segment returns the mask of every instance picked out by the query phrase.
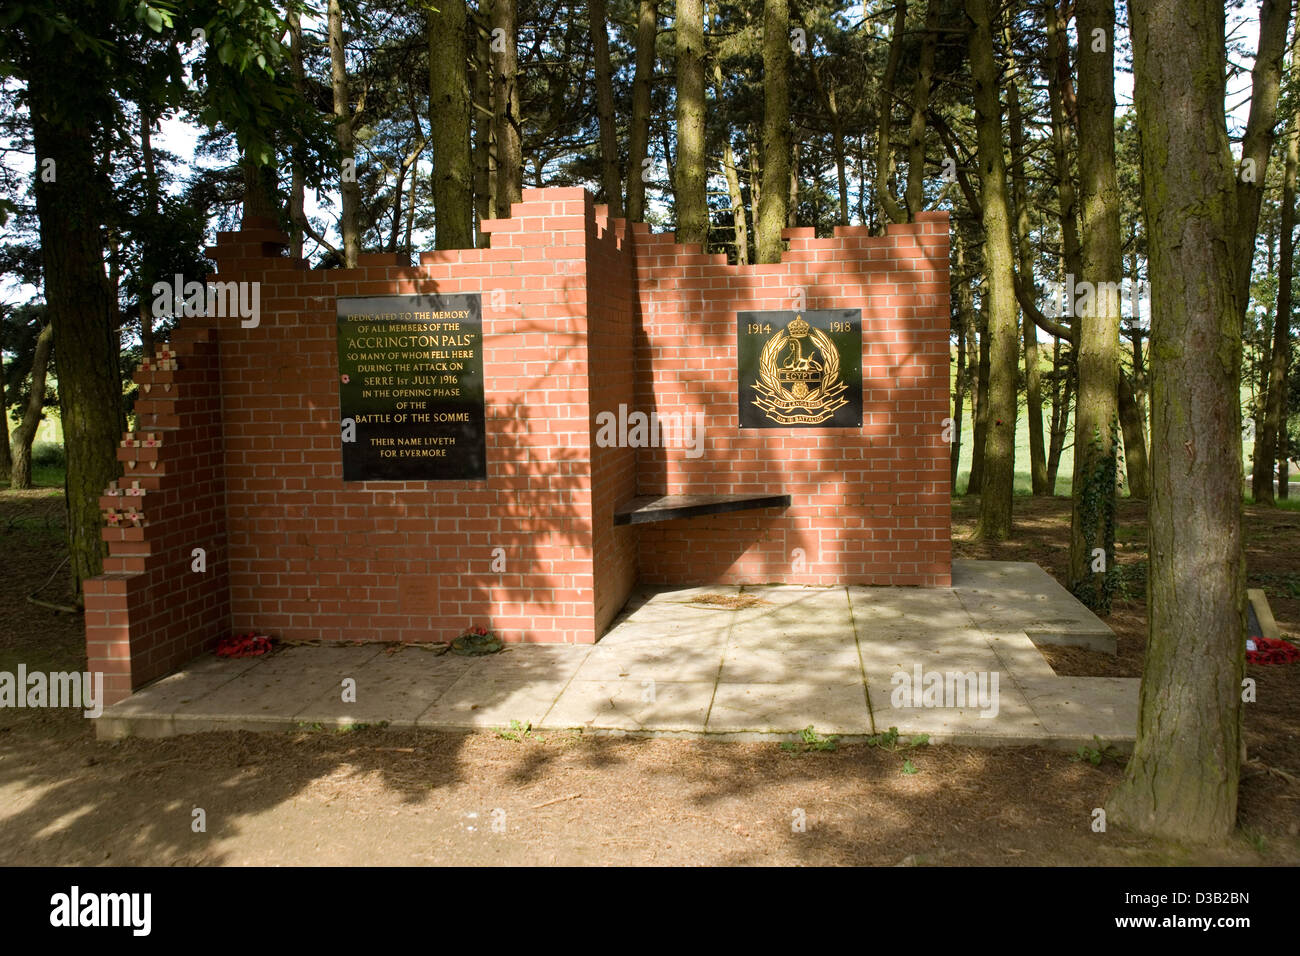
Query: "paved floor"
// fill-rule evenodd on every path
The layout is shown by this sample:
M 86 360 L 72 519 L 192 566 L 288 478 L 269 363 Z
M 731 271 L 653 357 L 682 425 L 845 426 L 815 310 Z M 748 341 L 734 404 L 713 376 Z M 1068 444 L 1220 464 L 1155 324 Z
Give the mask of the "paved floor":
M 932 741 L 988 745 L 1038 743 L 1072 748 L 1098 737 L 1122 747 L 1136 736 L 1138 679 L 1057 677 L 1033 642 L 1072 643 L 1114 651 L 1114 634 L 1034 563 L 955 561 L 952 589 L 755 587 L 718 586 L 638 592 L 597 645 L 513 645 L 497 655 L 469 658 L 408 647 L 389 653 L 386 645 L 293 647 L 266 658 L 231 661 L 207 656 L 106 710 L 97 725 L 99 736 L 162 735 L 223 729 L 281 730 L 316 724 L 332 727 L 364 723 L 435 729 L 508 728 L 513 720 L 541 729 L 753 738 L 758 735 L 793 735 L 810 725 L 823 734 L 862 737 L 897 727 L 901 734 L 929 733 Z M 734 608 L 699 602 L 720 595 L 739 600 Z M 342 702 L 349 679 L 355 682 L 355 702 Z

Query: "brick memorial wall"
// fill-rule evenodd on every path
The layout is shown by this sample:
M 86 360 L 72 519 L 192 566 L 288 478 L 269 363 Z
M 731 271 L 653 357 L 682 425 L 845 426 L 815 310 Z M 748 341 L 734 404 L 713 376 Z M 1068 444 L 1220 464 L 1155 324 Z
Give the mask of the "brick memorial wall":
M 212 649 L 222 635 L 255 631 L 290 640 L 448 641 L 474 623 L 489 626 L 505 640 L 590 643 L 599 639 L 636 584 L 767 583 L 949 586 L 950 580 L 949 448 L 941 434 L 949 406 L 948 224 L 946 214 L 929 213 L 874 238 L 857 226 L 817 240 L 810 229 L 788 229 L 789 247 L 780 264 L 740 267 L 608 215 L 582 188 L 527 190 L 509 219 L 485 222 L 492 248 L 425 253 L 411 266 L 390 255 L 363 255 L 358 269 L 313 270 L 284 256 L 286 237 L 266 227 L 219 234 L 214 281 L 258 284 L 258 318 L 190 316 L 137 374 L 139 425 L 118 450 L 125 474 L 103 497 L 109 553 L 104 574 L 85 583 L 89 669 L 105 672 L 108 703 Z M 382 433 L 370 394 L 392 399 L 345 355 L 342 329 L 351 337 L 394 296 L 416 296 L 414 309 L 474 301 L 482 314 L 429 332 L 481 362 L 481 378 L 462 360 L 460 392 L 481 388 L 481 425 L 402 424 Z M 790 505 L 647 523 L 615 524 L 615 512 L 639 495 L 786 495 Z M 764 413 L 751 381 L 742 382 L 741 353 L 764 356 L 762 379 L 788 401 Z M 792 389 L 827 397 L 824 423 L 782 420 L 818 417 L 787 409 Z M 354 408 L 359 446 L 346 448 L 342 411 Z M 475 428 L 481 443 L 482 479 L 469 467 Z M 766 427 L 741 427 L 741 408 Z

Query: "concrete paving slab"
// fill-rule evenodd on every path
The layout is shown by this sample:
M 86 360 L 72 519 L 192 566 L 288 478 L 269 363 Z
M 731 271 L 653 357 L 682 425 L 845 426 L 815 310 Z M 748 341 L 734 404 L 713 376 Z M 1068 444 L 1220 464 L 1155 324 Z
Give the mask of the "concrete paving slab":
M 1016 738 L 1026 743 L 1041 743 L 1047 739 L 1043 724 L 1016 683 L 999 670 L 983 671 L 945 664 L 943 669 L 922 669 L 922 682 L 917 685 L 915 670 L 907 675 L 908 681 L 869 681 L 868 686 L 873 717 L 878 733 L 895 726 L 904 735 L 927 733 L 938 742 L 986 737 Z M 927 694 L 930 674 L 942 675 L 931 694 Z M 976 681 L 965 680 L 950 675 L 975 675 Z
M 778 683 L 718 684 L 705 729 L 711 733 L 771 733 L 794 734 L 811 725 L 821 734 L 862 735 L 873 733 L 863 685 L 799 682 Z
M 498 653 L 466 658 L 469 662 L 469 670 L 482 675 L 503 679 L 534 677 L 542 679 L 570 679 L 595 645 L 555 644 L 510 644 Z
M 509 727 L 511 720 L 538 725 L 568 683 L 568 679 L 532 677 L 496 678 L 477 671 L 469 671 L 463 675 L 417 718 L 415 726 L 442 729 L 465 729 L 499 727 Z
M 334 727 L 385 722 L 394 727 L 415 727 L 418 716 L 425 711 L 470 668 L 474 659 L 447 654 L 437 655 L 416 649 L 406 649 L 393 654 L 381 653 L 362 666 L 356 673 L 356 702 L 344 702 L 339 688 L 330 687 L 293 716 L 299 723 L 318 723 Z
M 194 660 L 179 671 L 153 682 L 109 709 L 118 717 L 144 713 L 174 713 L 178 708 L 212 692 L 263 662 L 262 657 L 228 659 L 209 655 Z
M 703 729 L 713 695 L 713 681 L 679 682 L 654 680 L 651 685 L 641 680 L 577 680 L 569 684 L 539 724 L 542 729 L 570 729 L 673 732 L 699 732 Z
M 1110 743 L 1130 745 L 1135 741 L 1139 710 L 1140 678 L 1078 677 L 1054 677 L 1048 679 L 1026 678 L 1018 680 L 1026 698 L 1050 735 L 1069 741 L 1077 739 L 1080 744 L 1091 745 L 1094 735 Z
M 1004 632 L 985 632 L 985 637 L 1006 670 L 1020 678 L 1054 679 L 1056 674 L 1033 642 L 1022 632 L 1002 631 Z
M 693 642 L 668 645 L 644 644 L 608 647 L 598 644 L 578 668 L 575 677 L 580 680 L 615 681 L 628 679 L 682 682 L 706 681 L 712 684 L 717 678 L 725 646 L 721 640 L 704 643 Z
M 786 595 L 767 604 L 737 609 L 735 620 L 737 626 L 761 622 L 772 628 L 809 627 L 828 627 L 843 626 L 848 619 L 849 605 L 844 588 L 829 588 L 814 592 L 806 592 L 799 596 Z
M 728 644 L 717 681 L 727 684 L 778 683 L 797 681 L 831 684 L 864 684 L 864 677 L 856 646 L 852 643 L 842 641 L 836 645 L 818 649 L 785 646 L 773 647 L 757 647 L 745 644 Z
M 726 620 L 713 619 L 706 623 L 692 618 L 680 619 L 674 622 L 663 622 L 629 621 L 607 632 L 594 647 L 628 646 L 644 644 L 657 645 L 687 645 L 695 643 L 724 643 L 732 627 L 732 622 L 729 616 Z
M 985 562 L 958 559 L 953 562 L 953 589 L 978 626 L 991 630 L 1024 631 L 1033 642 L 1086 647 L 1112 654 L 1117 652 L 1114 632 L 1038 565 L 1031 562 Z
M 363 666 L 382 651 L 379 645 L 359 646 L 291 647 L 261 660 L 259 664 L 240 675 L 240 679 L 227 682 L 212 691 L 178 707 L 174 713 L 177 718 L 225 718 L 248 717 L 263 720 L 289 720 L 312 700 L 329 688 L 341 688 L 343 679 L 356 676 Z
M 847 592 L 855 624 L 859 629 L 868 628 L 880 629 L 895 628 L 941 632 L 972 627 L 974 622 L 954 591 L 950 589 L 933 589 L 917 594 L 904 589 L 849 587 Z

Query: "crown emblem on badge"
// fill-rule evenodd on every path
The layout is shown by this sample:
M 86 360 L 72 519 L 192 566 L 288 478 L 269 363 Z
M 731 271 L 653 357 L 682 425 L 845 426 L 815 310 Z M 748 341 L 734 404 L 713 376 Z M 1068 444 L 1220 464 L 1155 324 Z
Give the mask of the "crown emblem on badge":
M 811 331 L 811 327 L 801 316 L 797 316 L 795 320 L 788 325 L 787 329 L 790 335 L 795 338 L 803 338 L 808 336 Z

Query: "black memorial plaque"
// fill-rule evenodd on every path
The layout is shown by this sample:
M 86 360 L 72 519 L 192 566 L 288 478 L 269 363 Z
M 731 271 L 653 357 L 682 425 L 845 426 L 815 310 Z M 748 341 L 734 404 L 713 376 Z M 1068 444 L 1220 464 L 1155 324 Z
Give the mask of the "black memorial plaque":
M 860 427 L 862 423 L 862 359 L 861 310 L 855 309 L 787 311 L 750 311 L 738 313 L 739 421 L 741 428 Z
M 344 481 L 486 479 L 486 463 L 481 298 L 478 294 L 338 298 L 337 311 Z M 347 440 L 349 420 L 354 428 L 352 441 Z

